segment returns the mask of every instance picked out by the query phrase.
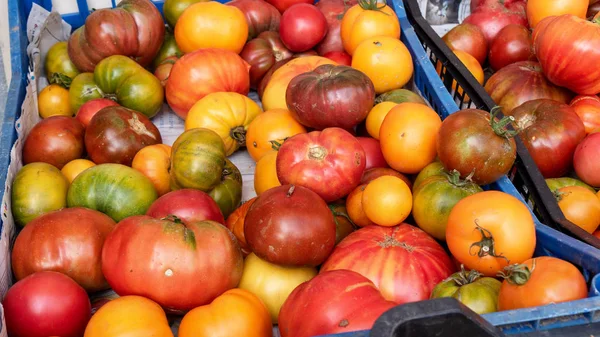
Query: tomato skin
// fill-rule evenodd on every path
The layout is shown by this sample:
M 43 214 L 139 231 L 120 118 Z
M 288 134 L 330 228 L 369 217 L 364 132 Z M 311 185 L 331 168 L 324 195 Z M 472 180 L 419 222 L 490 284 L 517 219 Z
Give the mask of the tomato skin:
M 400 26 L 397 15 L 388 5 L 382 6 L 376 3 L 377 9 L 368 5 L 360 4 L 356 4 L 346 11 L 341 22 L 341 35 L 344 49 L 349 55 L 353 56 L 356 49 L 362 42 L 370 38 L 376 37 L 389 37 L 395 39 L 400 39 Z
M 68 52 L 68 43 L 65 41 L 61 41 L 56 43 L 48 50 L 45 61 L 46 76 L 49 81 L 52 81 L 53 77 L 60 75 L 66 76 L 71 80 L 77 76 L 80 72 L 70 59 Z
M 70 117 L 74 114 L 71 109 L 69 91 L 57 84 L 51 84 L 43 89 L 38 96 L 38 108 L 40 117 L 45 118 L 53 116 L 65 116 Z
M 259 34 L 256 38 L 248 41 L 239 55 L 251 66 L 250 71 L 250 84 L 251 88 L 256 89 L 263 78 L 272 67 L 279 61 L 292 58 L 293 53 L 287 49 L 281 40 L 278 32 L 272 31 L 266 31 Z M 269 5 L 261 0 L 260 2 Z
M 171 58 L 175 58 L 175 60 L 183 56 L 183 52 L 179 48 L 177 44 L 174 36 L 172 32 L 166 31 L 165 33 L 165 37 L 160 49 L 154 59 L 152 65 L 152 69 L 156 70 L 157 67 L 161 64 L 167 59 Z M 163 10 L 165 9 L 163 5 Z M 175 1 L 181 1 L 177 0 Z
M 442 175 L 446 172 L 444 167 L 442 163 L 438 160 L 436 160 L 428 165 L 424 168 L 419 173 L 415 179 L 412 186 L 413 194 L 419 186 L 431 176 L 437 176 Z
M 536 240 L 535 226 L 531 215 L 527 207 L 518 199 L 503 192 L 489 190 L 466 197 L 459 201 L 453 208 L 450 213 L 446 230 L 446 240 L 449 249 L 453 256 L 468 269 L 474 269 L 486 276 L 493 277 L 500 271 L 509 264 L 521 263 L 533 256 Z M 496 253 L 497 257 L 490 255 L 490 252 Z M 482 247 L 489 247 L 488 252 Z M 481 247 L 472 245 L 480 243 Z
M 313 4 L 314 0 L 266 0 L 266 3 L 267 2 L 277 8 L 277 9 L 280 13 L 284 13 L 288 8 L 296 4 L 304 3 L 309 4 Z
M 594 187 L 600 187 L 600 162 L 598 158 L 600 138 L 600 133 L 592 133 L 587 136 L 580 142 L 575 151 L 573 159 L 573 165 L 578 177 L 584 182 Z
M 248 127 L 246 135 L 246 147 L 251 157 L 257 162 L 264 156 L 273 151 L 278 150 L 285 140 L 297 134 L 303 133 L 307 132 L 304 126 L 298 122 L 288 110 L 280 109 L 273 109 L 260 114 L 252 121 Z
M 156 68 L 154 72 L 154 76 L 158 79 L 159 79 L 163 89 L 166 85 L 170 76 L 171 71 L 174 64 L 178 59 L 178 57 L 176 56 L 170 56 L 161 62 Z
M 463 23 L 454 27 L 443 36 L 442 39 L 452 50 L 459 50 L 467 53 L 474 57 L 480 64 L 484 63 L 488 55 L 488 43 L 485 36 L 477 26 L 467 23 Z
M 412 194 L 409 186 L 400 178 L 390 175 L 385 175 L 375 179 L 367 184 L 363 192 L 362 199 L 363 210 L 368 218 L 376 224 L 380 226 L 391 227 L 403 222 L 410 215 L 412 207 Z
M 366 160 L 365 170 L 368 170 L 372 168 L 385 168 L 389 167 L 387 163 L 384 158 L 383 154 L 381 150 L 380 142 L 376 139 L 369 137 L 356 137 L 365 152 Z
M 260 195 L 266 191 L 274 187 L 281 186 L 281 184 L 277 175 L 276 161 L 278 152 L 274 151 L 270 151 L 262 157 L 256 164 L 254 179 L 254 186 L 256 194 Z
M 451 297 L 457 299 L 479 315 L 498 311 L 498 299 L 500 288 L 502 283 L 496 279 L 491 277 L 481 277 L 477 271 L 468 271 L 463 270 L 451 275 L 449 278 L 436 285 L 431 294 L 431 299 L 436 298 Z
M 481 7 L 477 10 L 472 12 L 463 22 L 475 25 L 480 29 L 488 41 L 489 46 L 497 36 L 499 31 L 506 26 L 510 24 L 518 24 L 523 26 L 527 26 L 527 20 L 524 9 L 524 3 L 519 6 L 518 3 L 513 7 L 507 6 L 506 2 L 493 0 L 491 4 Z M 518 6 L 522 8 L 522 11 L 516 8 Z
M 424 99 L 418 94 L 406 89 L 395 89 L 383 93 L 377 96 L 375 100 L 375 105 L 384 102 L 392 102 L 398 104 L 408 102 L 418 103 L 422 104 L 427 105 Z
M 343 51 L 332 51 L 324 54 L 322 55 L 327 58 L 328 58 L 341 65 L 350 66 L 351 66 L 352 61 L 352 57 L 345 52 Z
M 520 282 L 516 284 L 509 282 L 510 279 L 505 279 L 502 283 L 499 294 L 498 306 L 499 310 L 511 310 L 524 308 L 541 306 L 553 303 L 558 303 L 576 300 L 586 298 L 588 290 L 585 279 L 579 270 L 575 266 L 568 262 L 560 259 L 548 256 L 541 256 L 523 262 L 523 265 L 527 266 L 530 272 L 525 274 L 529 277 L 517 276 Z
M 368 183 L 362 183 L 358 186 L 346 197 L 346 208 L 349 216 L 353 223 L 360 227 L 365 227 L 375 225 L 375 223 L 367 217 L 366 213 L 365 213 L 362 200 L 364 191 Z
M 549 3 L 544 1 L 536 0 L 528 0 L 526 8 L 528 21 L 531 28 L 535 28 L 544 18 L 551 16 L 560 16 L 566 14 L 574 15 L 582 19 L 586 19 L 588 4 L 592 1 L 584 0 L 560 0 Z
M 277 32 L 279 28 L 281 16 L 280 12 L 273 5 L 268 2 L 260 0 L 234 0 L 227 3 L 227 5 L 234 6 L 241 10 L 244 14 L 248 25 L 248 41 L 252 40 L 265 31 Z
M 231 213 L 227 219 L 225 224 L 228 229 L 236 236 L 238 244 L 242 250 L 244 257 L 251 253 L 245 238 L 244 230 L 245 226 L 245 220 L 247 213 L 249 209 L 256 200 L 257 196 L 245 202 L 239 207 Z
M 394 176 L 401 179 L 405 182 L 408 187 L 412 189 L 412 183 L 410 179 L 405 175 L 399 172 L 387 167 L 376 167 L 365 170 L 361 179 L 361 184 L 367 184 L 371 181 L 377 178 L 385 175 L 389 175 Z
M 66 208 L 44 214 L 28 224 L 17 236 L 12 253 L 12 267 L 18 281 L 30 275 L 42 271 L 53 271 L 60 272 L 70 277 L 86 290 L 92 292 L 108 289 L 108 285 L 102 273 L 101 260 L 101 253 L 103 244 L 106 237 L 114 228 L 116 224 L 111 218 L 100 212 L 85 208 L 77 207 L 73 208 Z
M 573 108 L 584 124 L 586 133 L 589 134 L 600 128 L 600 97 L 593 95 L 578 95 L 570 102 L 570 106 Z
M 170 177 L 169 172 L 170 164 L 171 146 L 164 144 L 153 144 L 145 147 L 138 151 L 134 157 L 132 162 L 131 167 L 139 171 L 151 180 L 157 192 L 158 197 L 170 192 Z
M 87 72 L 85 73 L 81 73 L 74 78 L 69 89 L 69 100 L 71 108 L 77 114 L 81 107 L 87 102 L 92 100 L 104 98 L 97 85 L 94 81 L 94 74 Z
M 88 101 L 81 105 L 81 106 L 77 112 L 75 118 L 81 122 L 86 128 L 96 113 L 105 107 L 112 106 L 119 106 L 119 104 L 111 99 L 101 98 L 95 98 L 97 99 L 92 99 Z
M 342 200 L 329 204 L 329 207 L 334 216 L 336 227 L 336 238 L 335 243 L 336 245 L 342 240 L 357 229 L 357 226 L 354 224 L 349 216 L 344 200 Z
M 163 7 L 163 11 L 165 19 L 169 25 L 173 28 L 175 27 L 177 22 L 179 18 L 186 9 L 193 4 L 204 0 L 165 0 Z
M 357 3 L 357 0 L 320 0 L 315 5 L 324 15 L 327 21 L 328 25 L 327 33 L 325 37 L 315 48 L 319 55 L 325 56 L 327 54 L 331 52 L 343 52 L 346 54 L 343 46 L 341 34 L 341 23 L 344 15 L 347 10 Z
M 206 193 L 195 189 L 184 189 L 170 192 L 159 198 L 151 205 L 145 215 L 158 219 L 162 219 L 174 216 L 180 220 L 185 224 L 190 224 L 201 221 L 208 220 L 214 221 L 222 224 L 226 224 L 224 218 L 216 202 Z
M 226 218 L 236 209 L 240 206 L 242 195 L 242 188 L 243 180 L 239 170 L 230 160 L 226 158 L 225 163 L 221 177 L 220 183 L 208 193 L 216 202 L 224 216 Z
M 492 68 L 496 71 L 508 65 L 521 61 L 535 61 L 536 59 L 531 38 L 531 34 L 527 28 L 521 25 L 515 24 L 510 24 L 501 29 L 497 36 L 491 43 L 489 55 L 489 62 Z
M 65 176 L 70 184 L 75 178 L 78 175 L 83 171 L 88 168 L 96 165 L 95 163 L 89 160 L 85 159 L 76 159 L 66 164 L 61 170 L 61 173 Z
M 278 178 L 282 184 L 293 184 L 309 188 L 314 191 L 327 202 L 335 201 L 345 196 L 353 190 L 359 183 L 366 164 L 365 152 L 357 139 L 345 130 L 338 128 L 327 128 L 322 131 L 315 131 L 305 134 L 298 134 L 285 141 L 278 152 L 276 165 Z
M 568 177 L 562 177 L 560 178 L 555 178 L 545 179 L 548 186 L 552 193 L 556 193 L 560 188 L 570 186 L 580 186 L 585 188 L 596 194 L 596 190 L 582 181 L 581 180 Z
M 309 50 L 318 44 L 326 36 L 328 27 L 326 18 L 320 10 L 311 4 L 299 3 L 290 7 L 283 13 L 279 30 L 280 31 L 281 39 L 284 44 L 290 51 L 297 52 L 303 52 Z
M 581 186 L 568 186 L 558 189 L 557 194 L 558 205 L 567 219 L 591 234 L 600 226 L 600 200 L 595 193 Z

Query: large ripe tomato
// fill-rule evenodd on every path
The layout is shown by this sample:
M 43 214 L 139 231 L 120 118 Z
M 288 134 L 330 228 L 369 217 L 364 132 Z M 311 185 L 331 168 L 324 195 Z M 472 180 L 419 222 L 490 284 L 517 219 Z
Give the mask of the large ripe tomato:
M 219 223 L 207 220 L 186 224 L 157 219 L 147 216 L 132 216 L 120 222 L 113 232 L 106 238 L 102 253 L 102 269 L 106 278 L 112 289 L 121 296 L 128 295 L 137 295 L 144 296 L 155 301 L 166 309 L 177 312 L 190 310 L 198 306 L 207 304 L 227 290 L 236 287 L 241 277 L 243 266 L 243 257 L 235 238 L 229 230 Z
M 484 64 L 488 54 L 488 43 L 485 36 L 477 26 L 467 23 L 463 23 L 454 27 L 443 36 L 442 39 L 452 50 L 459 50 L 467 53 L 474 57 L 480 64 Z
M 364 120 L 373 106 L 375 97 L 375 89 L 372 81 L 362 72 L 348 66 L 327 64 L 317 67 L 312 71 L 301 74 L 292 79 L 286 90 L 286 103 L 288 108 L 299 122 L 308 127 L 320 130 L 331 127 L 337 127 L 350 130 Z M 348 99 L 348 95 L 352 95 L 352 99 Z
M 309 188 L 315 192 L 327 202 L 335 201 L 347 195 L 358 185 L 366 164 L 365 152 L 357 139 L 348 132 L 339 128 L 328 128 L 321 131 L 315 131 L 305 134 L 298 134 L 286 140 L 280 148 L 277 157 L 277 173 L 279 180 L 282 184 L 293 184 Z
M 253 252 L 245 258 L 244 269 L 240 283 L 239 288 L 244 289 L 258 296 L 266 306 L 268 310 L 273 324 L 277 324 L 280 310 L 283 304 L 290 294 L 296 287 L 317 275 L 317 270 L 313 267 L 296 267 L 282 266 L 270 263 L 257 257 Z
M 262 157 L 256 164 L 254 176 L 254 188 L 257 195 L 260 195 L 266 191 L 274 187 L 280 186 L 281 184 L 277 175 L 277 171 L 276 164 L 278 151 L 270 151 Z
M 503 1 L 493 0 L 497 3 L 487 6 L 483 6 L 472 12 L 463 22 L 475 25 L 480 29 L 486 38 L 489 46 L 492 43 L 501 29 L 510 24 L 518 24 L 524 26 L 528 25 L 527 19 L 524 11 L 516 11 L 515 8 L 508 8 L 501 4 Z
M 229 156 L 241 147 L 246 145 L 246 132 L 250 124 L 262 111 L 259 105 L 247 96 L 238 93 L 230 92 L 218 92 L 209 94 L 195 103 L 189 111 L 185 121 L 185 130 L 189 130 L 195 128 L 204 128 L 209 129 L 219 134 L 224 143 L 226 156 Z
M 535 61 L 536 59 L 532 44 L 530 31 L 524 26 L 516 24 L 511 24 L 504 27 L 498 34 L 491 44 L 489 54 L 489 61 L 491 68 L 497 71 L 506 66 L 521 61 Z
M 157 144 L 147 146 L 138 151 L 132 160 L 131 167 L 139 171 L 151 180 L 159 196 L 163 195 L 170 192 L 170 176 L 169 172 L 170 166 L 171 146 L 164 144 Z
M 239 207 L 230 214 L 227 219 L 225 224 L 228 229 L 236 236 L 238 244 L 242 250 L 243 255 L 246 256 L 251 253 L 245 238 L 244 227 L 245 229 L 245 220 L 247 213 L 249 209 L 256 200 L 256 197 L 254 197 L 245 202 Z
M 91 315 L 91 304 L 86 292 L 75 281 L 61 273 L 49 271 L 44 271 L 33 274 L 19 281 L 9 288 L 2 303 L 7 332 L 13 337 L 50 336 L 77 337 L 82 336 Z
M 376 94 L 380 94 L 392 90 L 401 88 L 408 83 L 413 74 L 413 64 L 411 55 L 407 48 L 399 39 L 387 36 L 378 36 L 365 39 L 361 44 L 357 46 L 352 58 L 352 67 L 366 74 L 372 81 L 375 87 Z
M 227 3 L 227 5 L 234 6 L 241 10 L 244 14 L 248 25 L 248 40 L 253 39 L 262 33 L 268 31 L 277 32 L 279 29 L 281 14 L 274 6 L 267 2 L 262 0 L 234 0 Z
M 315 5 L 324 15 L 327 21 L 328 25 L 327 33 L 324 39 L 315 48 L 319 55 L 325 56 L 327 54 L 334 52 L 342 52 L 347 55 L 344 50 L 341 35 L 341 24 L 343 17 L 347 10 L 359 2 L 356 0 L 320 0 Z
M 549 2 L 542 0 L 528 0 L 526 8 L 527 10 L 527 16 L 530 27 L 535 29 L 538 23 L 545 18 L 551 16 L 560 16 L 566 14 L 574 15 L 582 19 L 586 19 L 587 10 L 590 2 L 589 0 L 561 0 Z
M 125 335 L 129 337 L 147 337 L 150 335 L 154 337 L 173 337 L 166 315 L 162 308 L 156 303 L 149 299 L 139 296 L 123 296 L 112 300 L 102 306 L 93 316 L 86 328 L 84 337 L 119 337 Z
M 574 109 L 577 114 L 582 121 L 585 127 L 586 134 L 589 134 L 596 130 L 600 128 L 600 98 L 595 95 L 578 95 L 570 102 L 570 106 Z
M 181 15 L 187 8 L 193 4 L 205 0 L 165 0 L 163 6 L 163 11 L 165 19 L 172 29 L 175 27 L 178 20 Z
M 566 186 L 558 189 L 556 193 L 558 204 L 566 219 L 572 222 L 586 231 L 591 234 L 600 226 L 600 198 L 597 197 L 595 193 L 581 186 Z
M 516 144 L 514 138 L 514 132 L 505 128 L 511 118 L 507 116 L 500 120 L 495 117 L 495 112 L 489 113 L 485 111 L 476 109 L 465 109 L 449 115 L 442 123 L 437 139 L 437 151 L 438 157 L 448 171 L 457 170 L 463 179 L 470 175 L 473 181 L 481 186 L 494 182 L 507 173 L 513 165 L 516 158 Z
M 577 267 L 569 262 L 551 256 L 541 256 L 526 261 L 519 265 L 512 265 L 506 268 L 504 278 L 499 293 L 498 310 L 510 310 L 541 306 L 586 298 L 588 290 L 585 279 Z
M 66 208 L 44 214 L 28 224 L 17 236 L 12 253 L 12 269 L 18 281 L 36 272 L 43 271 L 55 271 L 63 273 L 70 277 L 86 290 L 92 292 L 108 289 L 108 285 L 102 273 L 101 260 L 101 253 L 105 238 L 115 228 L 115 222 L 105 214 L 86 208 L 74 207 L 76 208 Z
M 354 55 L 355 49 L 364 41 L 376 37 L 389 37 L 398 40 L 400 37 L 400 26 L 398 18 L 394 11 L 390 7 L 375 0 L 362 1 L 348 9 L 344 15 L 341 24 L 341 34 L 343 46 L 346 52 L 350 55 Z
M 251 292 L 241 289 L 231 289 L 222 294 L 209 304 L 200 306 L 193 309 L 184 316 L 179 327 L 178 332 L 178 337 L 198 337 L 227 336 L 264 337 L 271 337 L 273 334 L 272 326 L 268 311 L 261 299 Z
M 390 110 L 386 116 L 380 128 L 379 138 L 384 158 L 391 167 L 400 172 L 411 174 L 417 173 L 434 160 L 436 156 L 436 142 L 442 122 L 438 114 L 433 110 L 427 106 L 416 103 L 401 103 Z
M 282 337 L 309 337 L 371 329 L 376 319 L 386 311 L 398 304 L 385 300 L 374 284 L 365 277 L 355 272 L 348 270 L 334 270 L 321 273 L 309 281 L 301 284 L 293 291 L 285 302 L 280 312 L 278 323 L 279 330 Z
M 546 76 L 553 83 L 559 86 L 565 87 L 579 94 L 592 95 L 600 93 L 600 70 L 596 65 L 600 63 L 600 40 L 598 36 L 600 32 L 600 27 L 595 23 L 590 22 L 572 15 L 563 15 L 555 17 L 547 17 L 539 23 L 533 33 L 533 39 L 534 49 Z
M 376 139 L 369 137 L 356 137 L 365 152 L 366 163 L 365 167 L 365 171 L 374 168 L 385 168 L 389 167 L 385 160 L 381 149 L 380 142 Z
M 102 109 L 93 117 L 85 131 L 85 142 L 86 150 L 91 159 L 97 164 L 110 163 L 116 163 L 130 166 L 137 152 L 146 146 L 162 143 L 162 138 L 159 130 L 148 117 L 136 111 L 118 106 L 110 106 Z
M 100 61 L 112 55 L 124 55 L 126 59 L 130 57 L 144 67 L 151 63 L 162 44 L 165 33 L 165 25 L 161 14 L 154 4 L 148 0 L 123 0 L 113 9 L 106 8 L 93 11 L 86 19 L 85 25 L 74 31 L 69 40 L 68 45 L 69 57 L 80 71 L 91 72 Z
M 269 152 L 278 150 L 285 140 L 297 134 L 306 133 L 304 126 L 298 122 L 288 110 L 280 109 L 273 109 L 260 114 L 250 123 L 246 133 L 246 148 L 251 157 L 257 162 Z
M 77 120 L 78 120 L 86 127 L 88 126 L 91 120 L 97 112 L 105 107 L 112 106 L 119 106 L 119 104 L 111 99 L 103 98 L 95 98 L 97 99 L 92 99 L 88 101 L 81 105 L 75 116 Z
M 159 219 L 167 218 L 171 220 L 177 219 L 186 224 L 207 220 L 215 221 L 225 225 L 224 218 L 216 202 L 207 194 L 199 190 L 191 189 L 182 189 L 167 193 L 156 200 L 149 208 L 146 215 Z
M 272 5 L 277 8 L 277 9 L 280 13 L 284 13 L 288 8 L 296 4 L 303 3 L 309 4 L 313 4 L 315 0 L 267 0 L 265 1 L 269 3 Z
M 46 163 L 35 162 L 26 165 L 21 168 L 16 175 L 12 183 L 11 194 L 11 208 L 15 223 L 20 226 L 24 226 L 42 214 L 60 209 L 67 205 L 67 191 L 69 187 L 69 183 L 62 173 L 56 167 Z
M 286 48 L 281 41 L 278 32 L 272 31 L 266 31 L 261 33 L 255 38 L 246 43 L 240 55 L 250 66 L 250 86 L 255 89 L 259 87 L 260 82 L 272 67 L 279 61 L 292 58 L 293 53 Z M 249 0 L 252 1 L 259 1 L 262 3 L 269 5 L 262 0 Z
M 70 59 L 68 52 L 68 43 L 65 41 L 59 41 L 52 46 L 48 51 L 44 63 L 46 72 L 46 76 L 50 83 L 69 84 L 80 72 Z
M 532 61 L 521 61 L 507 66 L 501 69 L 489 78 L 485 85 L 485 89 L 490 95 L 493 100 L 501 107 L 504 114 L 508 114 L 516 107 L 526 102 L 531 100 L 544 98 L 551 99 L 564 103 L 568 103 L 572 96 L 566 89 L 555 86 L 546 79 L 539 63 Z
M 320 273 L 341 269 L 352 270 L 366 277 L 374 283 L 385 298 L 400 304 L 428 299 L 434 286 L 449 276 L 454 272 L 454 266 L 449 257 L 444 250 L 435 240 L 419 229 L 407 224 L 401 224 L 393 227 L 368 226 L 355 231 L 338 244 L 328 259 L 320 269 Z M 421 270 L 417 273 L 410 271 Z
M 72 160 L 82 158 L 84 151 L 84 127 L 78 120 L 73 117 L 59 116 L 54 116 L 42 120 L 34 125 L 25 139 L 23 146 L 22 155 L 23 164 L 27 164 L 35 162 L 44 162 L 53 165 L 59 169 Z
M 536 240 L 535 226 L 529 210 L 525 204 L 516 198 L 504 192 L 490 190 L 474 194 L 459 201 L 452 209 L 449 216 L 446 231 L 446 240 L 449 250 L 455 258 L 469 269 L 474 269 L 486 276 L 493 277 L 507 265 L 517 263 L 521 263 L 532 257 L 535 248 Z
M 40 117 L 45 118 L 53 116 L 63 116 L 70 117 L 74 114 L 69 101 L 69 91 L 63 87 L 57 84 L 52 84 L 45 87 L 40 93 L 38 97 L 38 109 Z
M 578 177 L 584 182 L 594 187 L 600 187 L 600 133 L 596 132 L 588 135 L 576 148 L 573 159 L 573 165 Z
M 67 197 L 67 207 L 85 207 L 105 213 L 117 222 L 130 216 L 144 214 L 157 197 L 157 193 L 151 181 L 141 173 L 134 169 L 120 164 L 102 164 L 91 167 L 79 174 L 69 187 Z
M 336 228 L 333 216 L 326 203 L 314 192 L 305 187 L 292 185 L 283 185 L 271 189 L 260 195 L 249 210 L 246 216 L 244 232 L 247 243 L 251 249 L 256 255 L 269 262 L 282 265 L 299 266 L 316 266 L 321 264 L 330 254 L 335 244 Z
M 303 52 L 309 50 L 318 44 L 326 35 L 328 26 L 326 18 L 320 10 L 311 4 L 299 3 L 290 7 L 283 13 L 279 30 L 281 35 L 282 42 L 293 52 Z
M 221 49 L 201 49 L 185 55 L 176 62 L 173 67 L 165 89 L 166 98 L 169 105 L 177 115 L 184 119 L 187 115 L 189 109 L 200 99 L 213 92 L 236 92 L 244 95 L 248 94 L 250 82 L 249 77 L 249 66 L 240 56 L 233 52 Z

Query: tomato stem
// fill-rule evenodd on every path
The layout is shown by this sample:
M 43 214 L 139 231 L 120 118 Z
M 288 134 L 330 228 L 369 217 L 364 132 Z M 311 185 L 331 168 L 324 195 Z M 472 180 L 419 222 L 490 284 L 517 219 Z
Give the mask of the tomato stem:
M 371 10 L 378 11 L 386 15 L 390 15 L 389 14 L 382 11 L 382 9 L 386 7 L 386 0 L 358 0 L 358 3 L 362 9 L 367 10 Z
M 235 127 L 230 130 L 230 134 L 231 138 L 237 141 L 238 145 L 242 146 L 245 145 L 246 141 L 246 131 L 243 126 L 239 126 Z
M 468 252 L 472 255 L 476 255 L 481 258 L 487 256 L 491 256 L 497 258 L 502 258 L 509 262 L 507 258 L 501 254 L 497 255 L 495 251 L 495 246 L 494 239 L 492 233 L 488 230 L 482 227 L 478 223 L 475 219 L 475 224 L 476 228 L 480 233 L 482 237 L 481 241 L 476 242 L 471 245 Z M 479 247 L 479 251 L 475 254 L 471 252 L 474 247 Z
M 347 213 L 343 212 L 339 212 L 335 210 L 335 205 L 327 205 L 334 216 L 334 220 L 337 226 L 338 222 L 337 217 L 339 216 L 344 218 L 355 228 L 359 227 L 352 221 L 352 220 Z
M 474 174 L 473 170 L 463 181 L 460 177 L 460 172 L 455 169 L 450 172 L 448 172 L 444 171 L 443 173 L 451 184 L 457 187 L 463 187 L 473 182 L 471 180 Z
M 513 116 L 505 116 L 497 122 L 496 116 L 501 109 L 499 106 L 496 106 L 490 110 L 491 117 L 490 120 L 490 124 L 493 130 L 498 136 L 503 137 L 508 139 L 516 136 L 520 132 L 517 130 L 511 130 L 507 128 L 509 124 L 513 123 L 515 119 Z
M 461 271 L 451 276 L 452 280 L 454 281 L 456 285 L 461 286 L 469 284 L 474 282 L 482 276 L 482 274 L 476 270 L 474 270 L 466 271 L 463 264 L 461 264 Z
M 506 266 L 503 271 L 498 272 L 498 276 L 504 279 L 508 282 L 514 285 L 522 285 L 526 284 L 529 280 L 535 268 L 537 260 L 533 259 L 532 266 L 531 270 L 526 264 L 515 264 Z
M 291 197 L 295 189 L 295 185 L 291 185 L 286 195 L 286 197 L 289 197 L 287 198 Z
M 72 82 L 72 79 L 68 76 L 65 75 L 61 73 L 53 73 L 50 79 L 50 84 L 57 84 L 67 89 L 69 89 Z
M 316 160 L 323 160 L 327 155 L 327 149 L 322 146 L 316 146 L 308 149 L 308 155 L 309 159 Z
M 183 224 L 183 221 L 178 217 L 176 215 L 170 214 L 160 220 L 164 220 L 171 221 L 177 224 Z
M 287 137 L 280 140 L 271 140 L 269 141 L 271 144 L 272 149 L 276 151 L 280 151 L 279 150 L 282 145 L 289 137 Z

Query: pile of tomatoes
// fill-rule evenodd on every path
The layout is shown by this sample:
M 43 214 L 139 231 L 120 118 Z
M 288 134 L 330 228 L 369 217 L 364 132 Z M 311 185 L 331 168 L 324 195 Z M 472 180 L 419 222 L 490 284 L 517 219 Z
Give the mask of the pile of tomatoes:
M 582 274 L 572 263 L 551 257 L 532 257 L 536 242 L 535 225 L 527 206 L 512 195 L 480 188 L 501 178 L 513 165 L 516 156 L 514 132 L 506 127 L 512 120 L 479 110 L 462 110 L 443 120 L 420 96 L 404 88 L 414 74 L 411 55 L 400 39 L 400 26 L 394 11 L 383 2 L 329 0 L 313 1 L 235 0 L 225 5 L 213 1 L 167 0 L 164 6 L 166 29 L 161 14 L 149 0 L 122 0 L 116 9 L 97 9 L 68 40 L 52 46 L 44 65 L 51 84 L 39 94 L 39 113 L 43 119 L 28 132 L 22 144 L 23 165 L 12 183 L 12 215 L 20 229 L 10 258 L 16 281 L 2 302 L 10 337 L 62 336 L 173 336 L 170 325 L 179 321 L 178 336 L 272 336 L 275 323 L 282 337 L 301 337 L 369 329 L 381 314 L 396 305 L 440 297 L 455 297 L 480 314 L 586 298 L 587 286 Z M 164 144 L 161 132 L 152 121 L 165 103 L 186 125 L 172 145 Z M 254 185 L 256 196 L 242 203 L 242 176 L 230 156 L 245 149 L 256 163 Z M 90 302 L 90 297 L 111 289 L 114 293 L 102 300 Z M 261 105 L 247 96 L 251 89 L 259 93 Z
M 600 99 L 597 95 L 600 91 L 600 72 L 596 66 L 600 61 L 600 28 L 597 23 L 600 17 L 600 2 L 595 0 L 557 1 L 550 4 L 546 1 L 511 1 L 482 0 L 471 2 L 471 15 L 441 38 L 471 72 L 480 84 L 485 84 L 485 89 L 502 110 L 503 114 L 514 117 L 514 127 L 520 131 L 522 139 L 556 199 L 566 218 L 587 232 L 600 238 L 600 200 L 597 193 L 600 186 Z M 492 76 L 484 82 L 484 68 L 494 71 Z

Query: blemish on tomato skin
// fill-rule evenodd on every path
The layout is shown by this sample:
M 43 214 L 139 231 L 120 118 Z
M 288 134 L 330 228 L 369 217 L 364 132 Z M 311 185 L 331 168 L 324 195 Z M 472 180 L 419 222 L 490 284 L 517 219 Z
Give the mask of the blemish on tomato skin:
M 346 327 L 350 324 L 348 320 L 347 319 L 343 319 L 339 322 L 338 326 L 341 327 Z

